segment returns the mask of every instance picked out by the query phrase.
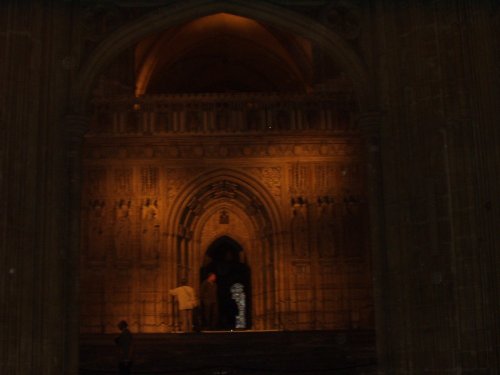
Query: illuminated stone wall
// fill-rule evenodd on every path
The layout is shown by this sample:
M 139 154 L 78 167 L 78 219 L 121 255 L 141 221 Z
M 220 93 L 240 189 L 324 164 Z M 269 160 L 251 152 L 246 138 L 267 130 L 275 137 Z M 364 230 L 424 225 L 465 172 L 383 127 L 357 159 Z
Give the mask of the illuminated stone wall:
M 324 130 L 298 133 L 283 126 L 280 134 L 254 131 L 254 135 L 234 134 L 231 128 L 245 129 L 245 123 L 226 126 L 225 131 L 214 137 L 207 134 L 194 136 L 182 131 L 167 135 L 138 132 L 132 136 L 114 132 L 91 132 L 86 138 L 82 222 L 81 295 L 82 301 L 81 332 L 112 332 L 120 319 L 127 319 L 135 332 L 165 332 L 173 330 L 172 304 L 167 292 L 184 276 L 197 288 L 200 282 L 199 271 L 209 245 L 219 237 L 230 236 L 243 247 L 244 258 L 251 269 L 252 285 L 252 319 L 254 329 L 320 329 L 373 327 L 373 304 L 367 236 L 367 208 L 361 156 L 362 144 L 353 131 Z M 140 109 L 134 115 L 140 118 L 146 116 Z M 229 221 L 220 220 L 221 213 L 227 214 Z M 348 121 L 341 126 L 351 129 Z M 302 108 L 294 110 L 302 115 Z M 320 122 L 318 129 L 325 128 Z

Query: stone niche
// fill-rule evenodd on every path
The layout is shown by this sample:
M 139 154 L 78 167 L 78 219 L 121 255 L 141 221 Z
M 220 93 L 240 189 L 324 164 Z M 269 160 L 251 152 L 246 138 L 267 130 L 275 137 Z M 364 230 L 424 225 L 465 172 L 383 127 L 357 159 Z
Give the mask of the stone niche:
M 257 97 L 216 95 L 218 96 L 152 97 L 139 103 L 118 98 L 96 103 L 94 120 L 85 142 L 84 159 L 84 186 L 82 198 L 81 303 L 81 333 L 114 332 L 117 321 L 125 318 L 135 332 L 171 332 L 177 328 L 173 302 L 167 292 L 186 277 L 197 290 L 201 282 L 202 270 L 212 259 L 208 249 L 223 237 L 238 245 L 237 261 L 249 270 L 247 329 L 313 330 L 373 328 L 373 300 L 362 143 L 349 118 L 345 102 L 341 105 L 333 98 L 296 97 L 278 100 L 265 95 Z

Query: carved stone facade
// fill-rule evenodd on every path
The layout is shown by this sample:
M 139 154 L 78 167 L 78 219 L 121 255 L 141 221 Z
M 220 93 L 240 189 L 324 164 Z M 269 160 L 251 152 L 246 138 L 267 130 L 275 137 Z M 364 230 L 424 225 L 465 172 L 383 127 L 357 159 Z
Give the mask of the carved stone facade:
M 200 283 L 200 269 L 207 261 L 207 249 L 217 239 L 226 236 L 236 241 L 243 249 L 239 259 L 250 267 L 252 282 L 252 328 L 296 330 L 373 327 L 373 306 L 368 236 L 366 200 L 361 140 L 349 123 L 344 125 L 345 131 L 331 130 L 336 136 L 320 137 L 315 130 L 294 129 L 289 121 L 281 125 L 280 136 L 263 128 L 251 129 L 253 137 L 235 133 L 233 129 L 247 129 L 246 123 L 230 122 L 214 138 L 207 128 L 203 134 L 193 135 L 187 127 L 172 133 L 124 135 L 120 130 L 111 133 L 91 132 L 87 137 L 84 151 L 85 179 L 83 198 L 83 245 L 81 262 L 82 332 L 113 332 L 117 320 L 126 318 L 136 332 L 168 332 L 175 328 L 169 291 L 185 276 L 196 289 Z M 296 103 L 295 113 L 303 114 L 306 103 Z M 168 97 L 150 98 L 158 104 L 171 102 Z M 192 109 L 203 96 L 190 98 Z M 156 111 L 140 115 L 156 118 Z M 123 123 L 117 123 L 114 129 L 124 129 Z M 271 101 L 265 108 L 275 111 Z M 114 116 L 126 121 L 120 112 Z M 319 122 L 318 127 L 326 131 L 324 124 Z

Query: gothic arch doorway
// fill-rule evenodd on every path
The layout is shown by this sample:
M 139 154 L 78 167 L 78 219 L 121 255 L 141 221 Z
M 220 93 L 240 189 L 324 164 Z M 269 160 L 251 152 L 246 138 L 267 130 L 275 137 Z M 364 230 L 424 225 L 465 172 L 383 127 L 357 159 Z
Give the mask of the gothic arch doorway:
M 217 277 L 219 316 L 219 328 L 228 330 L 237 329 L 250 329 L 252 324 L 251 313 L 251 271 L 246 261 L 244 250 L 240 244 L 229 236 L 222 236 L 213 241 L 206 251 L 204 261 L 200 270 L 200 280 L 205 280 L 210 273 L 215 273 Z

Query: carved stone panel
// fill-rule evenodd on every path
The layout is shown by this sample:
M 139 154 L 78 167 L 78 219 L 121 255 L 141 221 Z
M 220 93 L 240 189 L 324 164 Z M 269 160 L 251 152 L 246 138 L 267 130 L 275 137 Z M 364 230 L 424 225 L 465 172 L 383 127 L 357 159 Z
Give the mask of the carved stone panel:
M 133 193 L 133 168 L 116 168 L 114 171 L 114 189 L 115 194 L 126 196 Z
M 309 249 L 310 245 L 309 240 L 309 232 L 306 207 L 303 205 L 295 205 L 292 209 L 292 215 L 290 233 L 291 231 L 292 256 L 298 258 L 306 258 L 309 254 Z
M 124 133 L 128 131 L 127 119 L 136 115 L 142 128 L 153 129 L 147 134 L 137 134 L 133 137 L 103 133 L 89 137 L 85 157 L 86 167 L 84 196 L 83 235 L 84 274 L 89 270 L 110 270 L 100 298 L 105 302 L 89 304 L 82 331 L 111 331 L 119 318 L 129 318 L 132 328 L 139 332 L 165 332 L 172 329 L 172 306 L 167 293 L 183 274 L 198 282 L 200 265 L 204 262 L 206 248 L 218 237 L 227 235 L 235 238 L 244 248 L 242 256 L 252 269 L 254 327 L 275 329 L 274 301 L 278 299 L 285 329 L 348 328 L 346 309 L 350 284 L 365 285 L 370 281 L 353 277 L 347 265 L 359 265 L 357 272 L 366 272 L 363 226 L 365 210 L 362 205 L 363 187 L 358 161 L 359 142 L 336 138 L 312 137 L 280 138 L 225 136 L 203 138 L 198 131 L 199 121 L 212 121 L 219 131 L 230 132 L 243 126 L 232 122 L 239 118 L 236 111 L 208 119 L 194 107 L 186 113 L 171 118 L 180 133 L 172 137 L 171 129 L 157 136 L 153 121 L 168 121 L 170 113 L 126 113 L 116 116 Z M 296 116 L 289 117 L 283 111 L 269 110 L 274 127 L 286 126 L 287 121 L 298 121 Z M 198 187 L 200 181 L 218 171 L 222 178 Z M 309 118 L 308 128 L 316 120 L 321 131 L 322 111 Z M 88 275 L 83 275 L 82 290 L 90 283 Z M 96 292 L 90 292 L 85 298 L 98 298 Z
M 159 207 L 157 199 L 147 198 L 142 202 L 141 229 L 141 264 L 148 266 L 156 266 L 159 258 L 160 234 L 160 230 Z
M 108 254 L 109 248 L 109 242 L 110 236 L 109 231 L 109 227 L 107 222 L 108 218 L 108 209 L 106 206 L 106 201 L 102 199 L 95 199 L 88 202 L 87 215 L 87 242 L 86 255 L 87 261 L 103 261 Z
M 309 165 L 302 164 L 300 163 L 296 163 L 290 167 L 289 174 L 290 185 L 289 190 L 291 195 L 304 196 L 308 196 L 311 190 L 311 169 Z
M 120 261 L 131 260 L 132 256 L 133 256 L 131 247 L 133 238 L 131 214 L 132 204 L 130 200 L 121 199 L 115 203 L 115 215 L 113 236 L 114 250 L 116 259 Z
M 325 258 L 338 256 L 340 248 L 341 233 L 339 229 L 341 226 L 341 217 L 336 212 L 332 204 L 323 204 L 319 209 L 318 223 L 317 228 L 317 237 L 318 253 L 321 258 Z
M 141 169 L 141 190 L 143 194 L 158 194 L 159 174 L 159 169 L 156 167 L 146 167 Z

